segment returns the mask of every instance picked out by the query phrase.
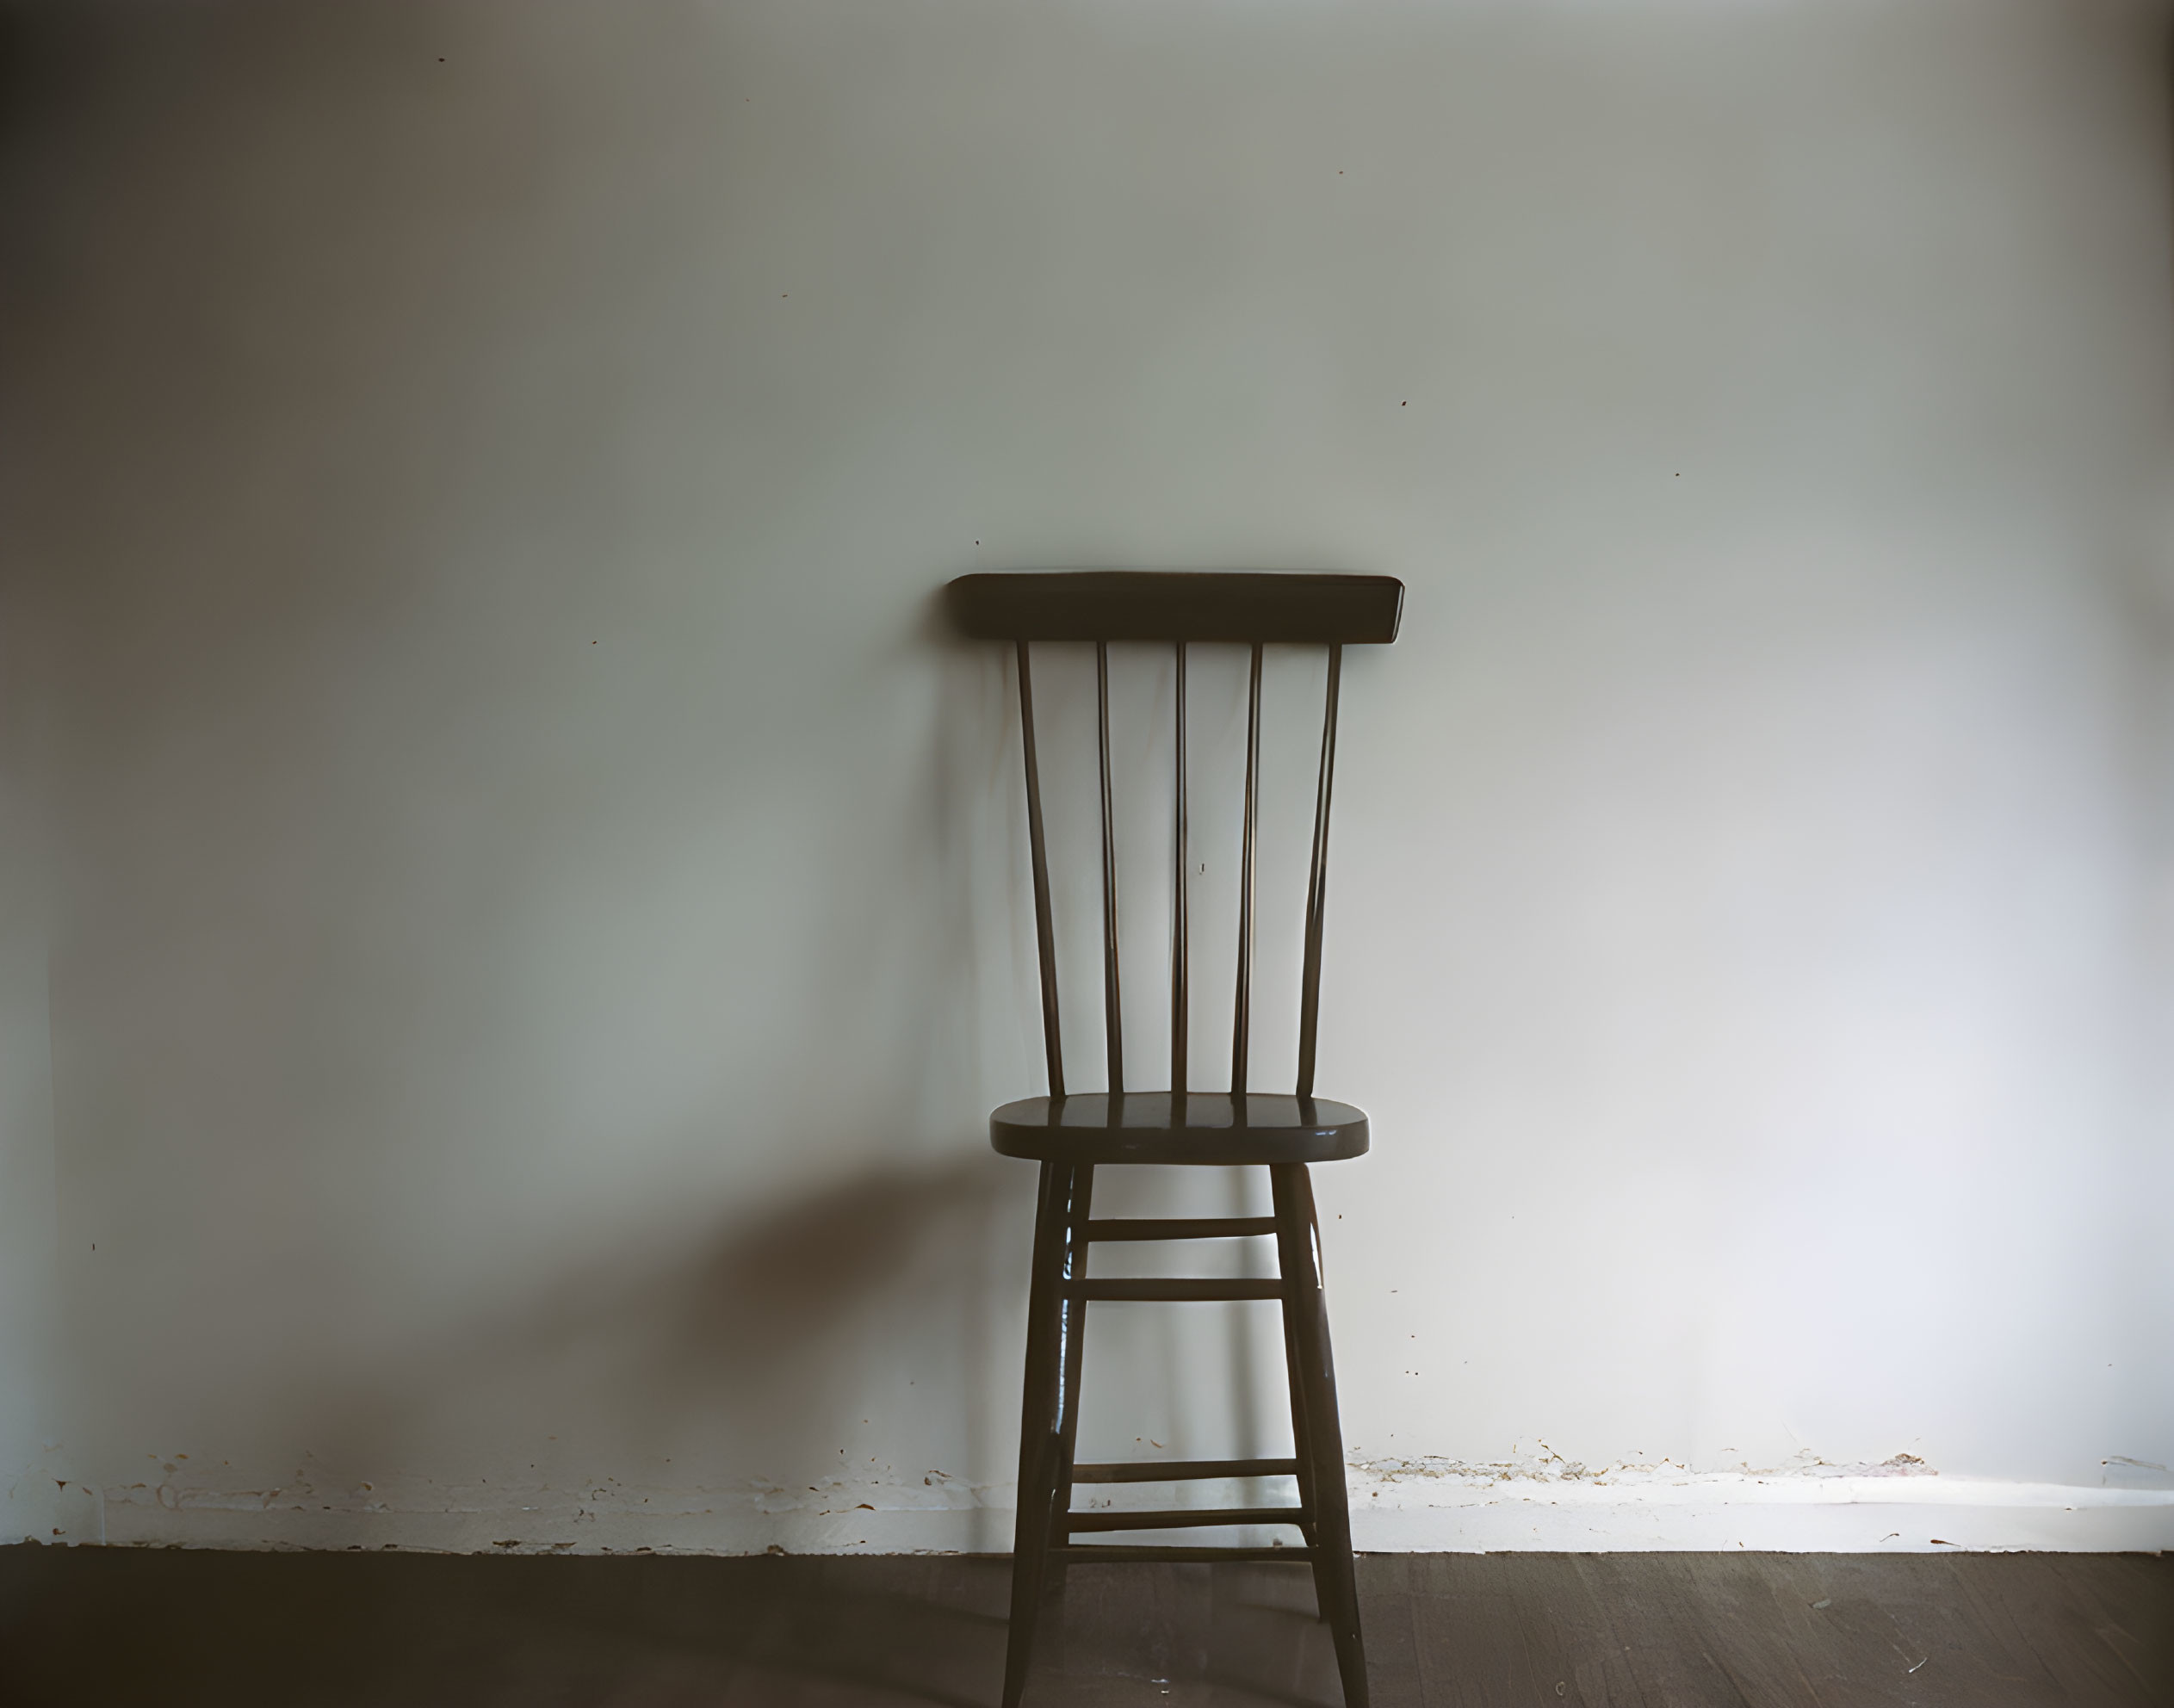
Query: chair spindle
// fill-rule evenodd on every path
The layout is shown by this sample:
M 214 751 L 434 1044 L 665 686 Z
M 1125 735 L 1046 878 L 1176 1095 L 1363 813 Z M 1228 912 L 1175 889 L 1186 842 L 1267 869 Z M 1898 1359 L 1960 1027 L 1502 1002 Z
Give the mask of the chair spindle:
M 1183 1098 L 1187 1091 L 1189 998 L 1187 885 L 1188 850 L 1186 779 L 1186 642 L 1175 641 L 1174 804 L 1174 852 L 1171 1002 L 1170 1086 L 1174 1098 Z
M 1257 640 L 1252 645 L 1248 690 L 1247 752 L 1240 894 L 1240 915 L 1230 1093 L 1240 1097 L 1248 1088 L 1251 963 L 1254 932 L 1255 847 L 1257 823 L 1263 645 Z
M 1028 641 L 1022 638 L 1016 644 L 1031 857 L 1049 1094 L 1053 1098 L 1065 1096 L 1050 881 L 1038 773 Z
M 1104 961 L 1107 1089 L 1112 1097 L 1124 1092 L 1118 907 L 1111 758 L 1107 643 L 1096 642 L 1102 858 Z
M 1297 1096 L 1311 1098 L 1314 1087 L 1326 872 L 1341 657 L 1341 644 L 1329 644 L 1322 738 L 1305 918 Z

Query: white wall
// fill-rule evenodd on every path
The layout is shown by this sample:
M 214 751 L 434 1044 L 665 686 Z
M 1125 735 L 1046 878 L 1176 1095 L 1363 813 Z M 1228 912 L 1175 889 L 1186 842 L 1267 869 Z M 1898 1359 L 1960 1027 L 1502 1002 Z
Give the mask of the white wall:
M 1348 670 L 1321 1084 L 1374 1112 L 1375 1154 L 1321 1173 L 1347 1438 L 1367 1545 L 2174 1545 L 2173 1465 L 2166 1049 L 2174 980 L 2174 579 L 2168 566 L 2169 187 L 2163 15 L 2143 5 L 645 4 L 143 7 L 31 27 L 5 166 L 17 237 L 5 816 L 6 1457 L 15 1533 L 196 1542 L 684 1548 L 1006 1546 L 1031 1170 L 987 1154 L 986 1108 L 1039 1088 L 1013 718 L 1002 661 L 942 637 L 932 592 L 965 569 L 1064 565 L 1346 566 L 1405 579 L 1404 637 Z M 1110 1310 L 1094 1346 L 1088 1451 L 1205 1453 L 1273 1440 L 1273 1347 L 1218 1309 Z M 1228 659 L 1196 678 L 1201 1052 L 1222 1048 L 1236 678 Z M 1155 1055 L 1162 820 L 1143 808 L 1125 841 L 1138 1060 Z M 1271 818 L 1303 819 L 1314 678 L 1276 659 Z M 1159 664 L 1134 660 L 1122 775 L 1153 785 Z M 1068 1025 L 1082 1063 L 1099 1049 L 1087 963 L 1075 956 Z M 1081 748 L 1056 747 L 1053 812 L 1078 826 Z M 1081 703 L 1078 660 L 1050 660 L 1048 718 Z M 1290 988 L 1293 918 L 1264 942 L 1269 993 Z M 1940 1476 L 1841 1477 L 1908 1453 Z M 1181 1183 L 1202 1204 L 1246 1202 L 1220 1175 Z

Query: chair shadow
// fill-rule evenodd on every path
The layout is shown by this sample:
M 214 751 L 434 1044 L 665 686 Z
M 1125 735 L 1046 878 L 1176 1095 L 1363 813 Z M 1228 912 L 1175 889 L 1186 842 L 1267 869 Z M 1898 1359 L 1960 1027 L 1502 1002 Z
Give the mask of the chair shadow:
M 497 1545 L 746 1551 L 836 1544 L 810 1538 L 811 1517 L 833 1488 L 857 1478 L 898 1494 L 900 1506 L 979 1507 L 978 1486 L 1009 1473 L 988 1414 L 1024 1301 L 1031 1175 L 982 1151 L 870 1166 L 756 1215 L 671 1240 L 622 1242 L 492 1312 L 351 1369 L 338 1386 L 302 1395 L 314 1446 L 310 1482 L 336 1495 L 323 1515 L 330 1547 L 379 1547 L 384 1509 L 437 1498 L 433 1458 L 465 1469 L 484 1443 L 499 1461 L 480 1497 L 490 1507 L 554 1513 Z M 850 1469 L 842 1446 L 874 1413 L 870 1388 L 897 1371 L 885 1451 L 926 1462 Z M 658 1518 L 653 1535 L 629 1526 Z
M 501 1389 L 515 1402 L 574 1385 L 642 1404 L 654 1432 L 691 1420 L 731 1445 L 724 1457 L 745 1464 L 800 1450 L 838 1420 L 838 1384 L 853 1377 L 837 1336 L 938 1317 L 974 1364 L 966 1383 L 1010 1395 L 1016 1359 L 999 1325 L 1024 1289 L 1025 1264 L 990 1254 L 1025 1227 L 1031 1173 L 979 1154 L 870 1168 L 697 1241 L 584 1269 L 326 1408 L 345 1420 L 350 1455 L 375 1458 L 435 1433 L 440 1419 L 366 1405 L 369 1393 L 424 1393 L 441 1381 Z M 429 1634 L 449 1606 L 468 1606 L 459 1631 L 422 1643 L 442 1657 L 453 1644 L 471 1702 L 522 1700 L 538 1668 L 594 1686 L 567 1699 L 632 1705 L 703 1698 L 728 1702 L 926 1703 L 936 1708 L 983 1708 L 997 1700 L 1008 1628 L 1008 1512 L 994 1512 L 989 1552 L 944 1556 L 796 1553 L 616 1557 L 343 1556 L 356 1567 L 426 1565 L 456 1588 L 424 1597 L 397 1580 L 384 1584 L 377 1625 Z M 1322 1705 L 1338 1700 L 1332 1645 L 1315 1614 L 1310 1573 L 1294 1564 L 1079 1566 L 1045 1612 L 1037 1647 L 1037 1696 L 1044 1701 L 1156 1699 L 1163 1688 L 1216 1704 Z M 426 1699 L 430 1680 L 390 1653 L 383 1674 L 326 1701 Z M 961 1456 L 985 1455 L 973 1420 L 982 1395 L 957 1395 L 943 1430 Z M 641 1432 L 614 1415 L 613 1452 Z M 340 1599 L 344 1619 L 372 1604 L 363 1594 Z

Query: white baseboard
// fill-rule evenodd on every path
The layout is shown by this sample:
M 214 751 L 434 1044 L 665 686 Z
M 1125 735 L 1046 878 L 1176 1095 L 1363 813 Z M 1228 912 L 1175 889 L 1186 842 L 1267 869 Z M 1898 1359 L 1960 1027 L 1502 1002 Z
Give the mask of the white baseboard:
M 1947 1476 L 1723 1473 L 1564 1478 L 1383 1474 L 1369 1467 L 1351 1476 L 1354 1545 L 1366 1552 L 1734 1550 L 1847 1552 L 1968 1550 L 2159 1551 L 2174 1548 L 2174 1489 L 2084 1487 Z M 764 1488 L 700 1491 L 565 1491 L 428 1488 L 355 1492 L 311 1488 L 238 1493 L 160 1488 L 65 1489 L 33 1540 L 143 1545 L 585 1554 L 646 1551 L 688 1554 L 1006 1552 L 1011 1543 L 1011 1488 L 873 1482 L 794 1490 Z M 1202 1504 L 1232 1504 L 1238 1492 L 1198 1485 Z M 1244 1538 L 1267 1544 L 1278 1532 L 1262 1531 Z
M 1367 1551 L 1478 1551 L 1758 1550 L 1818 1552 L 2057 1550 L 2063 1551 L 2156 1551 L 2174 1548 L 2174 1490 L 2084 1487 L 1948 1476 L 1812 1476 L 1727 1473 L 1624 1482 L 1511 1479 L 1441 1488 L 1367 1485 L 1373 1480 L 1354 1476 L 1353 1492 L 1354 1545 Z

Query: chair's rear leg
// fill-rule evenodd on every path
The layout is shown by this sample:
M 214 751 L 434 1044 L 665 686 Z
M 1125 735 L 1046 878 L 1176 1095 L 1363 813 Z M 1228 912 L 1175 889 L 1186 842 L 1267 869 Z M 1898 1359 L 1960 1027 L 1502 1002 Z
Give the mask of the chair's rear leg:
M 1317 1230 L 1310 1180 L 1304 1165 L 1278 1165 L 1272 1169 L 1279 1259 L 1285 1281 L 1285 1309 L 1296 1352 L 1305 1426 L 1302 1452 L 1311 1470 L 1311 1502 L 1315 1517 L 1314 1575 L 1322 1617 L 1330 1624 L 1347 1708 L 1368 1708 L 1369 1699 L 1351 1541 L 1341 1435 L 1325 1301 L 1316 1253 Z
M 1002 1703 L 1005 1708 L 1018 1708 L 1028 1673 L 1045 1579 L 1059 1450 L 1058 1413 L 1062 1361 L 1059 1345 L 1062 1267 L 1067 1241 L 1068 1207 L 1074 1171 L 1069 1165 L 1046 1161 L 1042 1165 L 1031 1278 L 1009 1628 Z
M 1054 1487 L 1051 1502 L 1053 1541 L 1062 1546 L 1071 1539 L 1062 1525 L 1072 1502 L 1072 1475 L 1079 1426 L 1087 1301 L 1061 1297 L 1058 1321 L 1062 1351 Z M 1075 1167 L 1065 1227 L 1064 1252 L 1059 1266 L 1062 1279 L 1084 1278 L 1089 1257 L 1086 1228 L 1090 1216 L 1094 1166 L 1083 1163 Z M 1067 1563 L 1061 1556 L 1054 1567 L 1055 1588 L 1062 1594 L 1067 1577 Z

